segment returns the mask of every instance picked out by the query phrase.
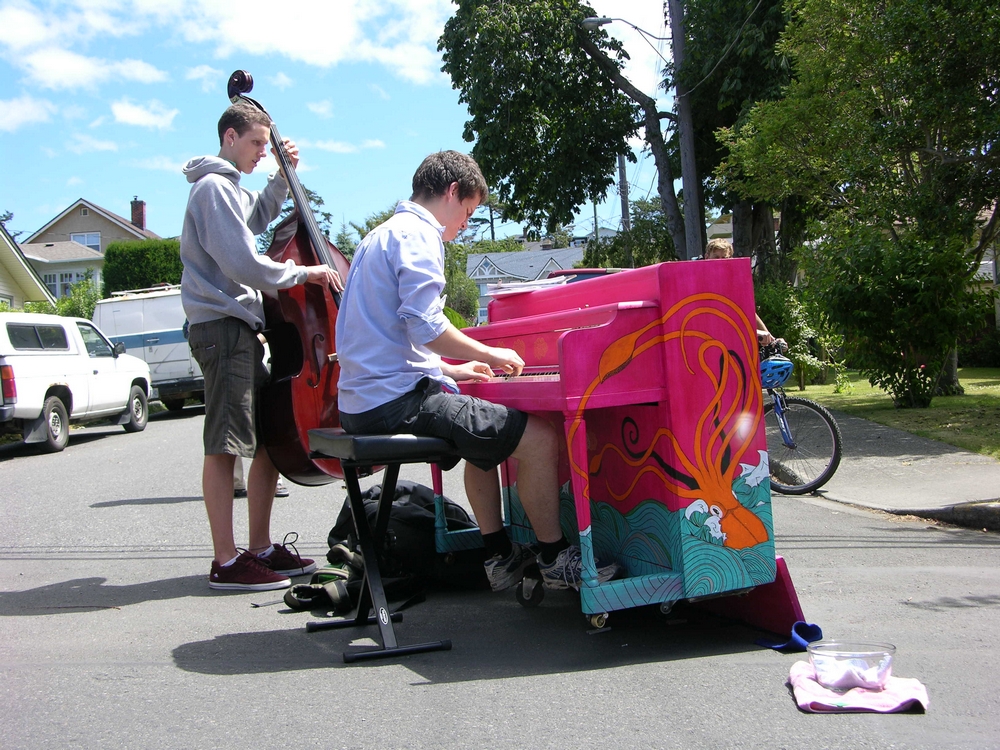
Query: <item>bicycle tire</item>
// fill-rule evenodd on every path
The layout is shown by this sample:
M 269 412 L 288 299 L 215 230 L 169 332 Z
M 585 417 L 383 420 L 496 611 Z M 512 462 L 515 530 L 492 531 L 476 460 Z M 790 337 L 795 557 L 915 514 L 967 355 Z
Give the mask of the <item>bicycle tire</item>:
M 840 430 L 833 416 L 825 407 L 808 399 L 784 396 L 785 413 L 795 446 L 791 447 L 784 443 L 772 402 L 765 406 L 764 415 L 770 466 L 770 482 L 772 490 L 783 494 L 798 495 L 810 493 L 823 486 L 838 469 L 842 453 L 842 438 Z

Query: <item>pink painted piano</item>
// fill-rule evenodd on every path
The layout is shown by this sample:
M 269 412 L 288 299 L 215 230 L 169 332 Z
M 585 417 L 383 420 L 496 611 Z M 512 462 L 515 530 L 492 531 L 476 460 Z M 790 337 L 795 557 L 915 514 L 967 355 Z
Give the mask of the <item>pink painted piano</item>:
M 802 614 L 784 567 L 774 551 L 769 482 L 750 267 L 747 259 L 667 263 L 534 291 L 504 293 L 490 302 L 488 324 L 464 330 L 476 340 L 516 350 L 527 364 L 522 375 L 461 386 L 463 392 L 546 417 L 566 434 L 560 463 L 562 521 L 567 538 L 580 540 L 584 573 L 581 601 L 583 612 L 596 618 L 618 609 L 658 603 L 666 608 L 679 599 L 694 600 L 755 589 L 761 617 L 741 615 L 774 632 L 787 633 Z M 516 460 L 502 466 L 503 493 L 513 537 L 522 541 L 534 540 L 518 500 Z M 625 570 L 624 577 L 602 584 L 597 583 L 595 560 L 616 560 Z

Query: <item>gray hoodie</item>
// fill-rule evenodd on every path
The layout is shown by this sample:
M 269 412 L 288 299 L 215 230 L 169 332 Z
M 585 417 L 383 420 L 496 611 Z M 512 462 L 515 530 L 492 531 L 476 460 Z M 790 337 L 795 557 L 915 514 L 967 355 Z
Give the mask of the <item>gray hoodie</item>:
M 277 172 L 269 178 L 268 185 L 259 193 L 246 190 L 239 185 L 240 173 L 231 163 L 217 156 L 205 156 L 190 160 L 182 170 L 192 184 L 181 234 L 180 255 L 183 265 L 181 297 L 186 316 L 192 325 L 230 316 L 245 321 L 256 331 L 265 327 L 261 290 L 273 291 L 304 283 L 307 276 L 306 269 L 290 260 L 278 263 L 256 252 L 254 235 L 262 233 L 279 213 L 288 190 L 285 179 Z

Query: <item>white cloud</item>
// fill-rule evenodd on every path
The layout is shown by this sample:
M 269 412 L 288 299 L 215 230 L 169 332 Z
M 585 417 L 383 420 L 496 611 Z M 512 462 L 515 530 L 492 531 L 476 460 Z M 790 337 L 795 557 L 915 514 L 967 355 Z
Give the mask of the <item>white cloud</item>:
M 322 118 L 329 118 L 333 116 L 333 104 L 328 100 L 323 100 L 325 101 L 307 103 L 307 109 Z
M 376 84 L 370 84 L 369 89 L 382 99 L 385 100 L 389 100 L 390 98 L 389 94 L 381 87 Z
M 356 153 L 362 150 L 381 148 L 385 147 L 384 142 L 374 139 L 365 140 L 360 145 L 336 140 L 325 140 L 313 141 L 305 139 L 297 140 L 297 145 L 302 149 L 313 149 L 335 153 L 344 154 Z
M 117 151 L 118 147 L 116 143 L 112 141 L 102 141 L 86 134 L 77 133 L 73 135 L 71 142 L 66 145 L 67 150 L 79 154 L 108 151 Z
M 77 185 L 83 184 L 84 181 L 80 177 L 73 176 L 68 179 L 66 183 L 66 187 L 71 187 Z
M 168 157 L 162 156 L 154 156 L 143 159 L 136 160 L 132 163 L 137 167 L 144 169 L 170 172 L 176 174 L 180 173 L 185 163 L 172 160 Z
M 288 76 L 282 72 L 280 72 L 275 75 L 268 78 L 268 81 L 278 89 L 283 90 L 294 85 L 294 81 Z
M 185 76 L 186 80 L 197 80 L 201 82 L 202 91 L 207 92 L 215 90 L 223 81 L 227 80 L 223 72 L 208 65 L 200 65 L 193 68 L 188 69 Z
M 0 100 L 0 131 L 13 132 L 25 125 L 41 122 L 47 122 L 57 110 L 56 106 L 47 100 L 35 98 L 25 95 L 18 98 L 9 100 Z
M 390 68 L 397 75 L 412 82 L 424 83 L 444 77 L 440 72 L 440 55 L 436 52 L 437 40 L 454 9 L 450 0 L 341 0 L 334 4 L 326 0 L 284 0 L 281 13 L 289 17 L 309 20 L 297 25 L 294 34 L 276 34 L 272 24 L 247 22 L 247 18 L 260 16 L 274 9 L 266 0 L 246 0 L 240 3 L 222 3 L 215 0 L 191 0 L 173 25 L 187 41 L 215 44 L 217 57 L 225 58 L 241 53 L 260 55 L 279 54 L 291 60 L 323 68 L 351 62 L 378 62 Z
M 91 88 L 110 80 L 122 80 L 143 83 L 155 83 L 167 80 L 167 74 L 151 65 L 140 60 L 128 59 L 120 61 L 111 61 L 83 56 L 68 50 L 51 47 L 30 53 L 18 59 L 19 64 L 25 69 L 30 80 L 45 88 L 58 89 Z
M 120 123 L 145 127 L 161 129 L 169 129 L 173 120 L 179 113 L 179 109 L 169 109 L 163 104 L 156 100 L 150 100 L 146 106 L 133 103 L 126 98 L 112 103 L 111 108 L 116 121 Z

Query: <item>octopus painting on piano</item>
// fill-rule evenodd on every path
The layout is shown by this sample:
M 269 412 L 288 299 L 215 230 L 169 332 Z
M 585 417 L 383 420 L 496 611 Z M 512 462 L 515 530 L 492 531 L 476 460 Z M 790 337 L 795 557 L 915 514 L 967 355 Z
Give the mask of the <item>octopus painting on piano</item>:
M 525 376 L 462 386 L 464 392 L 544 416 L 563 429 L 566 439 L 560 464 L 564 529 L 570 539 L 579 538 L 584 564 L 583 611 L 593 613 L 745 590 L 775 581 L 776 568 L 751 277 L 748 259 L 663 264 L 491 301 L 489 324 L 465 331 L 475 339 L 516 350 L 526 362 Z M 533 539 L 518 501 L 516 461 L 509 461 L 502 473 L 512 535 L 521 540 Z M 596 579 L 595 560 L 615 559 L 627 571 L 626 576 L 600 585 Z

